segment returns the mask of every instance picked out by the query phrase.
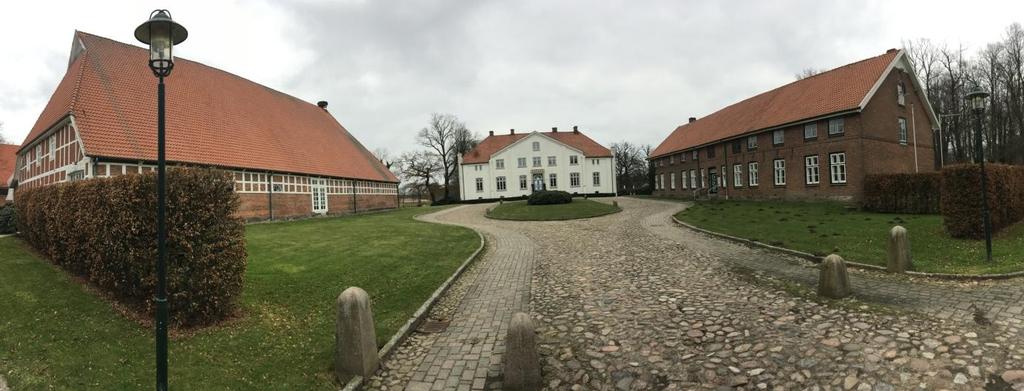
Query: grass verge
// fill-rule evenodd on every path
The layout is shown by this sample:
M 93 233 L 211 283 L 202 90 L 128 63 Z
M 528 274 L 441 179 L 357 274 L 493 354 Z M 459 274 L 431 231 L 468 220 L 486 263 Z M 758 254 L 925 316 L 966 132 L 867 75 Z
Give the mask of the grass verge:
M 239 319 L 189 334 L 173 337 L 170 346 L 170 385 L 177 389 L 337 389 L 332 372 L 333 364 L 335 297 L 348 286 L 361 286 L 371 295 L 379 346 L 393 335 L 440 284 L 444 282 L 479 245 L 478 235 L 466 228 L 415 221 L 413 217 L 437 208 L 404 208 L 398 211 L 367 215 L 251 225 L 246 228 L 249 261 Z M 0 320 L 0 369 L 13 389 L 141 389 L 153 386 L 153 331 L 119 315 L 109 303 L 92 294 L 60 270 L 34 255 L 17 237 L 0 238 Z
M 843 204 L 827 202 L 729 201 L 701 201 L 675 216 L 680 220 L 708 230 L 819 255 L 836 253 L 851 261 L 882 266 L 886 266 L 888 231 L 895 225 L 902 225 L 909 230 L 915 270 L 924 272 L 973 274 L 1004 273 L 1024 270 L 1024 224 L 1018 224 L 1001 232 L 993 239 L 993 263 L 985 262 L 985 241 L 954 239 L 944 232 L 941 216 L 873 213 L 847 209 Z
M 609 204 L 583 199 L 574 199 L 572 203 L 565 204 L 543 205 L 528 205 L 526 201 L 506 202 L 493 208 L 488 212 L 487 216 L 495 219 L 529 221 L 548 221 L 577 219 L 601 216 L 621 211 L 620 207 Z

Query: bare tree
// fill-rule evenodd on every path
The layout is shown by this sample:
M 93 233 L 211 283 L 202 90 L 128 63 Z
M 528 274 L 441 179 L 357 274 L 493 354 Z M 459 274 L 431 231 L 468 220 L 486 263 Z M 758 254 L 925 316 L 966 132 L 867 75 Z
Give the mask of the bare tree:
M 404 190 L 409 194 L 415 194 L 419 200 L 425 193 L 429 198 L 432 202 L 435 198 L 430 194 L 431 182 L 440 171 L 439 161 L 429 153 L 425 151 L 418 151 L 414 152 L 406 152 L 397 160 L 397 165 L 403 184 Z
M 0 123 L 0 144 L 12 144 L 12 142 L 4 136 L 3 132 L 4 128 L 4 124 L 1 120 Z
M 388 170 L 392 170 L 392 167 L 396 164 L 395 159 L 391 155 L 388 149 L 383 147 L 379 147 L 374 149 L 372 153 Z
M 795 74 L 794 76 L 796 80 L 801 80 L 818 74 L 822 72 L 822 70 L 813 68 L 806 68 Z
M 633 144 L 627 141 L 617 142 L 611 145 L 616 162 L 616 181 L 618 184 L 618 190 L 620 194 L 644 194 L 648 193 L 650 189 L 647 178 L 648 174 L 647 154 L 650 149 L 650 145 L 641 145 Z
M 434 113 L 431 117 L 429 126 L 422 129 L 417 136 L 417 141 L 423 146 L 427 148 L 440 165 L 444 190 L 444 200 L 448 201 L 452 200 L 450 189 L 453 177 L 457 179 L 458 157 L 476 146 L 476 136 L 455 115 Z

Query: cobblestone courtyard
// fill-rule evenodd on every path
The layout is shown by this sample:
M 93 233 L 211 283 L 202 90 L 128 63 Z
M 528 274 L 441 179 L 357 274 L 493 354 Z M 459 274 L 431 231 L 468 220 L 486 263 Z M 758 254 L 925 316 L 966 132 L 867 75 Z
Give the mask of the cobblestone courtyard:
M 892 390 L 896 389 L 1013 390 L 1002 378 L 1024 377 L 1024 351 L 1021 306 L 1024 283 L 1018 280 L 968 284 L 911 280 L 874 273 L 851 272 L 858 299 L 822 304 L 804 293 L 813 282 L 816 270 L 805 261 L 708 237 L 674 225 L 669 218 L 686 204 L 619 198 L 623 212 L 594 219 L 558 222 L 515 222 L 484 219 L 484 205 L 464 206 L 426 217 L 431 220 L 469 226 L 482 231 L 489 241 L 485 256 L 461 278 L 430 316 L 452 323 L 440 333 L 416 333 L 403 344 L 369 383 L 371 389 L 467 389 L 500 388 L 502 343 L 508 319 L 515 311 L 526 311 L 536 319 L 543 362 L 544 380 L 549 389 L 795 389 Z

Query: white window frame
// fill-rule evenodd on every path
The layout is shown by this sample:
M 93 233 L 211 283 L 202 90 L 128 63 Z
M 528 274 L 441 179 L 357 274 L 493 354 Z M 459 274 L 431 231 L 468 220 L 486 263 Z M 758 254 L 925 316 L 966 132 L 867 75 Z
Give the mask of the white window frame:
M 906 91 L 905 86 L 903 82 L 899 82 L 897 85 L 897 102 L 899 106 L 905 106 L 905 99 Z
M 690 188 L 692 189 L 696 189 L 698 188 L 697 179 L 697 175 L 696 170 L 692 169 L 690 170 L 689 171 L 689 175 L 691 179 Z
M 773 159 L 773 184 L 776 186 L 786 186 L 786 174 L 785 159 Z
M 56 154 L 57 143 L 56 142 L 56 137 L 55 135 L 51 135 L 48 140 L 48 144 L 49 152 L 48 150 L 49 160 L 51 161 L 55 160 Z
M 810 155 L 805 157 L 805 184 L 810 185 L 815 185 L 820 184 L 820 160 L 818 155 Z
M 533 141 L 532 144 L 532 149 L 535 153 L 536 152 L 540 151 L 540 143 L 537 141 Z
M 595 171 L 592 175 L 593 182 L 593 186 L 597 187 L 601 185 L 600 172 Z
M 550 173 L 549 176 L 549 187 L 552 188 L 557 188 L 557 174 L 555 173 Z
M 495 162 L 495 168 L 499 170 L 503 170 L 505 168 L 504 163 L 504 159 L 496 159 Z
M 540 156 L 534 156 L 532 159 L 532 167 L 542 167 L 542 161 Z
M 780 129 L 772 132 L 772 141 L 773 145 L 782 145 L 785 143 L 784 136 L 784 130 Z
M 314 213 L 323 214 L 327 213 L 328 209 L 327 191 L 326 180 L 321 178 L 309 178 L 309 183 L 311 192 L 312 206 L 312 210 Z M 260 174 L 261 179 L 264 174 Z
M 898 117 L 898 140 L 901 145 L 907 145 L 908 141 L 907 120 L 903 117 Z
M 695 161 L 699 159 L 699 152 L 698 150 L 694 150 L 693 149 L 691 158 Z
M 519 157 L 521 158 L 517 158 L 517 164 L 518 168 L 526 168 L 527 166 L 527 161 L 525 157 Z
M 520 190 L 527 190 L 528 188 L 528 183 L 527 176 L 525 175 L 520 175 L 519 178 L 519 184 Z
M 670 175 L 670 190 L 675 190 L 676 186 L 676 179 L 675 172 L 671 172 Z
M 828 134 L 829 136 L 836 135 L 840 135 L 845 133 L 845 123 L 844 118 L 834 118 L 829 120 L 829 125 Z
M 579 188 L 580 186 L 580 176 L 578 172 L 574 172 L 570 173 L 570 187 L 573 188 Z
M 734 187 L 743 187 L 743 167 L 742 163 L 737 163 L 733 165 Z
M 830 169 L 830 180 L 832 184 L 847 184 L 846 157 L 845 152 L 829 153 Z
M 718 179 L 719 185 L 720 187 L 724 189 L 728 187 L 728 174 L 727 167 L 723 164 L 720 168 L 719 181 Z
M 757 135 L 752 135 L 747 137 L 747 149 L 748 151 L 757 149 L 758 147 L 758 142 Z
M 484 191 L 484 187 L 483 178 L 479 177 L 475 179 L 476 188 L 476 192 L 478 193 L 482 193 Z
M 506 177 L 504 176 L 498 176 L 494 179 L 496 179 L 496 190 L 500 192 L 503 192 L 507 190 L 507 184 Z
M 748 186 L 751 187 L 758 186 L 759 182 L 758 175 L 758 162 L 749 162 L 748 165 Z
M 707 181 L 707 169 L 703 168 L 700 171 L 700 184 L 699 188 L 705 188 Z
M 553 167 L 557 165 L 557 157 L 555 156 L 548 156 L 547 159 L 547 166 L 549 167 Z
M 569 164 L 573 166 L 578 165 L 578 155 L 570 155 L 569 158 Z
M 689 171 L 685 170 L 684 170 L 680 173 L 682 185 L 683 190 L 684 189 L 690 189 L 691 185 Z

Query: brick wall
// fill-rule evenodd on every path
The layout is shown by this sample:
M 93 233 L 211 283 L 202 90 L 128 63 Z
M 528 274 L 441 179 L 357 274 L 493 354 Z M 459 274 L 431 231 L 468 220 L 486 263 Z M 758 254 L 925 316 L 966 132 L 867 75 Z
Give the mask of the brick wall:
M 355 199 L 356 203 L 355 211 L 352 205 L 353 199 L 352 195 L 328 195 L 328 215 L 341 215 L 376 210 L 398 208 L 396 195 L 357 195 Z M 273 198 L 273 213 L 275 219 L 285 219 L 307 217 L 313 216 L 311 194 L 283 194 L 274 193 Z M 239 193 L 240 203 L 238 215 L 243 218 L 251 221 L 268 219 L 270 217 L 269 200 L 268 193 Z

